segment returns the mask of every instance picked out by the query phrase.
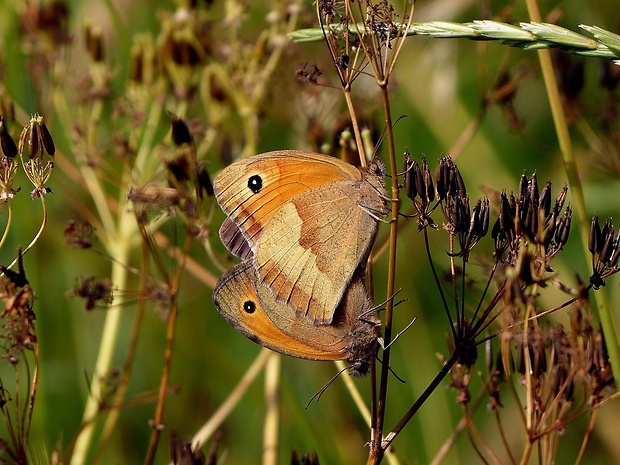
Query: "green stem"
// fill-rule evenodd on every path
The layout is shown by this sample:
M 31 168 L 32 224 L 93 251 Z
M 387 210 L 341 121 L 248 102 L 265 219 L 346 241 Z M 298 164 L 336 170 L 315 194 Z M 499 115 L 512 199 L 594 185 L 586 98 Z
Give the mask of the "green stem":
M 538 50 L 539 59 L 560 148 L 563 158 L 564 166 L 572 194 L 574 207 L 577 213 L 579 228 L 581 233 L 582 245 L 585 255 L 589 256 L 588 239 L 590 231 L 590 222 L 586 207 L 585 199 L 575 157 L 573 150 L 562 103 L 554 72 L 549 50 Z M 610 308 L 609 298 L 604 289 L 600 289 L 594 294 L 603 332 L 606 342 L 613 373 L 620 374 L 620 348 Z M 537 22 L 542 21 L 536 0 L 526 0 L 529 14 L 531 20 Z
M 84 426 L 76 441 L 70 464 L 77 465 L 87 463 L 87 454 L 93 439 L 95 424 L 93 420 L 99 411 L 99 405 L 104 389 L 104 381 L 111 365 L 121 320 L 122 302 L 123 298 L 120 296 L 115 302 L 115 306 L 107 309 L 98 355 L 93 374 L 88 398 L 85 407 L 82 421 Z M 129 251 L 128 241 L 122 239 L 122 234 L 116 242 L 109 247 L 110 254 L 115 259 L 112 263 L 111 279 L 115 286 L 122 289 L 127 279 L 127 270 L 125 266 L 120 264 L 127 262 Z M 124 211 L 121 217 L 127 220 L 133 219 L 129 213 Z
M 382 97 L 386 122 L 387 138 L 389 153 L 390 172 L 392 183 L 391 187 L 392 207 L 390 229 L 387 286 L 387 298 L 384 331 L 384 344 L 386 348 L 383 352 L 383 357 L 380 376 L 379 397 L 378 396 L 376 427 L 371 445 L 369 458 L 367 463 L 380 463 L 386 449 L 381 445 L 384 426 L 388 384 L 390 353 L 390 344 L 392 336 L 393 297 L 395 293 L 396 259 L 396 251 L 398 231 L 398 218 L 400 206 L 399 198 L 399 191 L 394 140 L 392 127 L 391 111 L 386 79 L 380 86 L 382 93 Z

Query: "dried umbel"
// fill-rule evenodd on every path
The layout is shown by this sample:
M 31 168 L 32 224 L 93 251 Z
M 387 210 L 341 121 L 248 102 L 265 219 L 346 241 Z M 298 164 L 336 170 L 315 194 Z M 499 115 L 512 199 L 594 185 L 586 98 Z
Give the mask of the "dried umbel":
M 572 216 L 572 209 L 568 205 L 562 214 L 567 192 L 567 186 L 563 187 L 556 199 L 552 202 L 551 183 L 547 182 L 543 190 L 539 193 L 536 175 L 532 175 L 530 179 L 524 174 L 521 179 L 517 195 L 501 193 L 498 218 L 493 227 L 492 236 L 495 241 L 495 251 L 496 257 L 505 263 L 515 265 L 521 249 L 532 244 L 537 250 L 536 254 L 540 260 L 540 269 L 545 271 L 547 262 L 568 242 Z
M 50 159 L 44 163 L 44 154 L 46 153 L 52 158 L 56 149 L 52 138 L 43 120 L 42 116 L 35 114 L 26 125 L 21 133 L 18 146 L 18 150 L 22 163 L 24 171 L 28 178 L 35 187 L 30 196 L 34 199 L 42 197 L 51 192 L 51 189 L 46 184 L 51 174 L 54 164 Z
M 36 318 L 32 307 L 34 294 L 26 277 L 20 255 L 20 270 L 17 272 L 0 265 L 3 276 L 0 280 L 0 299 L 4 307 L 0 314 L 0 321 L 2 326 L 0 332 L 0 341 L 3 351 L 0 358 L 8 360 L 10 364 L 17 364 L 21 355 L 26 350 L 32 350 L 37 342 L 35 323 Z
M 111 281 L 108 278 L 100 279 L 94 276 L 86 278 L 77 278 L 73 291 L 73 296 L 85 299 L 85 310 L 90 311 L 94 309 L 99 305 L 106 308 L 113 302 L 113 289 Z

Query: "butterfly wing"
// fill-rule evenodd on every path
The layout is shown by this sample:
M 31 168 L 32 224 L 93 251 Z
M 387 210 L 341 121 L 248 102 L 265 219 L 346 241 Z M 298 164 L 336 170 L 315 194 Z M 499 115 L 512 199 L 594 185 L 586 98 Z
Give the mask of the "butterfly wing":
M 237 232 L 224 223 L 219 233 L 224 244 L 234 253 L 239 250 L 235 246 L 241 242 L 237 235 L 241 233 L 253 251 L 266 225 L 283 204 L 302 193 L 322 185 L 336 181 L 361 179 L 361 172 L 353 166 L 330 156 L 309 152 L 291 150 L 264 153 L 234 163 L 223 170 L 214 180 L 214 189 L 216 198 L 223 211 L 238 228 Z
M 260 300 L 256 289 L 257 281 L 253 266 L 250 261 L 245 261 L 233 267 L 221 277 L 213 293 L 213 301 L 218 312 L 239 332 L 260 345 L 281 353 L 296 357 L 314 360 L 343 360 L 349 357 L 346 347 L 348 330 L 346 326 L 328 328 L 313 325 L 309 320 L 297 316 L 291 307 L 275 301 L 268 290 L 264 288 L 259 292 L 265 301 Z M 267 307 L 270 314 L 277 315 L 276 322 L 286 328 L 286 332 L 269 318 L 266 312 Z
M 342 181 L 324 185 L 306 192 L 292 199 L 280 208 L 267 225 L 255 254 L 255 265 L 261 283 L 269 287 L 277 300 L 288 304 L 316 324 L 329 324 L 356 270 L 364 265 L 376 236 L 379 218 L 387 213 L 386 195 L 381 183 L 375 179 L 380 188 L 367 181 L 356 182 Z

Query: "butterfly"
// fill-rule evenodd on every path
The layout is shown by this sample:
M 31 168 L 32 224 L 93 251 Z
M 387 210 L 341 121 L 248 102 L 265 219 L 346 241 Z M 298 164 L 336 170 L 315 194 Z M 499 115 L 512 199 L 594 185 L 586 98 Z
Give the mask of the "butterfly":
M 234 266 L 221 277 L 213 293 L 213 301 L 218 312 L 238 331 L 260 345 L 287 355 L 312 360 L 348 360 L 353 375 L 360 376 L 367 373 L 378 350 L 380 322 L 372 306 L 363 282 L 363 277 L 357 273 L 353 278 L 335 314 L 334 320 L 328 325 L 315 325 L 288 305 L 277 301 L 267 287 L 259 282 L 252 260 L 247 260 Z
M 316 153 L 291 150 L 264 153 L 236 162 L 224 169 L 214 180 L 215 197 L 227 217 L 220 229 L 220 237 L 225 246 L 235 255 L 253 262 L 258 284 L 269 289 L 276 302 L 287 304 L 314 325 L 329 325 L 334 321 L 336 310 L 346 293 L 356 271 L 363 268 L 377 233 L 378 223 L 388 212 L 389 198 L 384 186 L 384 166 L 379 162 L 374 162 L 366 169 L 361 169 L 332 157 Z

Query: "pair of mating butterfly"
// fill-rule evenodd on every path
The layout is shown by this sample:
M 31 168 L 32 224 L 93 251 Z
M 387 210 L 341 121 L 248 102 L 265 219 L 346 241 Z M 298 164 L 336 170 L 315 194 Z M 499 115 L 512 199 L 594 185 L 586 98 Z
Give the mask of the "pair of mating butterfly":
M 387 214 L 389 202 L 383 179 L 384 167 L 375 162 L 367 169 L 360 169 L 335 158 L 315 153 L 290 150 L 265 153 L 236 162 L 223 170 L 214 181 L 216 199 L 227 217 L 220 229 L 220 238 L 229 251 L 243 260 L 220 278 L 212 296 L 216 308 L 233 327 L 258 344 L 284 354 L 314 360 L 349 360 L 353 374 L 366 374 L 378 348 L 379 321 L 364 285 L 364 267 L 376 236 L 379 220 Z

